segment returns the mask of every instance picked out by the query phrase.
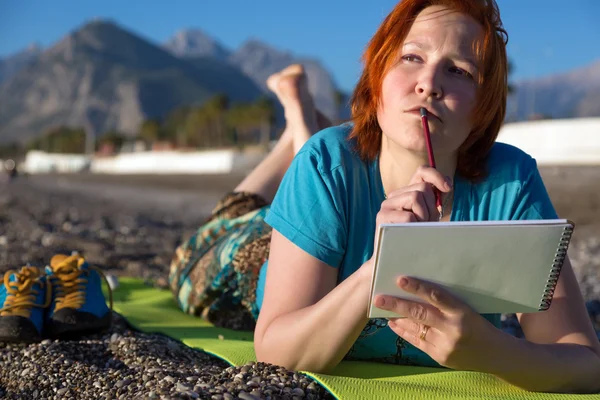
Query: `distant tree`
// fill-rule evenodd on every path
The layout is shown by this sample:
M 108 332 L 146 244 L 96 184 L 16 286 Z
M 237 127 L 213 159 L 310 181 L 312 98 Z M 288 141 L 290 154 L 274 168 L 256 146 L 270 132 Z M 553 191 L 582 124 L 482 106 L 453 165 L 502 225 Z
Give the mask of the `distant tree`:
M 0 159 L 6 159 L 10 158 L 12 159 L 22 157 L 24 149 L 18 142 L 13 142 L 0 146 Z
M 26 149 L 31 149 L 42 150 L 51 153 L 57 153 L 80 154 L 85 153 L 86 134 L 83 128 L 76 128 L 61 126 L 50 130 L 40 137 L 29 142 Z
M 267 97 L 262 97 L 252 103 L 243 103 L 232 106 L 227 115 L 227 123 L 234 131 L 238 144 L 262 143 L 264 145 L 268 145 L 271 129 L 274 122 L 275 112 L 275 106 L 273 100 Z
M 115 149 L 119 149 L 123 144 L 126 140 L 125 135 L 113 130 L 111 130 L 104 134 L 100 138 L 97 142 L 98 146 L 100 146 L 104 144 L 108 144 L 113 145 Z
M 139 137 L 150 143 L 160 140 L 167 140 L 181 147 L 197 147 L 206 148 L 260 143 L 268 145 L 275 120 L 275 103 L 268 96 L 259 97 L 255 102 L 231 104 L 229 98 L 223 94 L 217 94 L 200 106 L 184 106 L 173 110 L 164 119 L 162 124 L 155 119 L 145 121 L 140 125 Z
M 190 106 L 185 106 L 172 110 L 166 117 L 162 128 L 165 138 L 180 147 L 184 147 L 188 146 L 185 130 L 185 126 L 188 116 L 192 109 Z
M 227 96 L 222 94 L 217 94 L 202 105 L 189 109 L 182 128 L 183 136 L 179 131 L 179 135 L 185 138 L 187 145 L 199 147 L 219 147 L 230 144 L 227 126 L 227 114 L 229 107 L 229 100 Z
M 208 121 L 207 110 L 203 107 L 197 107 L 190 110 L 185 121 L 183 128 L 187 145 L 195 147 L 208 147 L 209 143 L 208 138 L 206 133 L 207 129 L 207 119 Z
M 203 107 L 206 120 L 205 121 L 207 128 L 207 133 L 209 137 L 208 141 L 210 146 L 216 146 L 218 147 L 223 145 L 226 126 L 225 120 L 227 111 L 229 107 L 229 98 L 223 94 L 217 94 L 208 101 Z
M 139 132 L 139 138 L 147 142 L 152 143 L 163 139 L 163 135 L 162 128 L 159 121 L 155 119 L 150 119 L 142 122 Z
M 263 146 L 268 147 L 270 140 L 272 127 L 275 121 L 275 105 L 272 99 L 268 97 L 264 96 L 256 100 L 255 107 L 256 119 L 260 127 L 260 142 Z
M 245 130 L 248 124 L 248 114 L 249 104 L 234 104 L 228 111 L 226 118 L 226 123 L 231 132 L 234 144 L 239 145 L 244 141 L 244 136 Z

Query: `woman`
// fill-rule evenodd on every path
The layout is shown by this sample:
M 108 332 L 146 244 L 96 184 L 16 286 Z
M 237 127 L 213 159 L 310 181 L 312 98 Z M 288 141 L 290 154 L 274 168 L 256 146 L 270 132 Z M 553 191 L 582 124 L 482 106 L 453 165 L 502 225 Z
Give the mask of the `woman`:
M 379 295 L 374 305 L 409 318 L 369 321 L 366 317 L 371 273 L 374 235 L 377 224 L 391 222 L 533 219 L 557 218 L 533 159 L 516 148 L 494 143 L 505 115 L 507 68 L 504 32 L 495 2 L 471 0 L 406 0 L 398 4 L 377 31 L 364 55 L 365 69 L 352 98 L 353 123 L 327 129 L 310 138 L 310 133 L 317 129 L 317 119 L 304 86 L 291 97 L 286 75 L 275 77 L 286 112 L 287 130 L 271 155 L 236 188 L 237 195 L 227 196 L 194 243 L 184 246 L 172 266 L 171 280 L 184 309 L 215 319 L 226 310 L 245 309 L 258 318 L 255 331 L 255 348 L 258 360 L 300 370 L 327 371 L 346 358 L 454 368 L 492 373 L 508 382 L 531 391 L 589 392 L 600 391 L 600 346 L 591 325 L 571 267 L 567 260 L 560 277 L 551 308 L 547 312 L 517 315 L 527 339 L 518 339 L 499 330 L 499 315 L 479 315 L 449 293 L 429 283 L 410 277 L 399 278 L 399 287 L 424 299 L 426 304 Z M 420 106 L 427 108 L 438 169 L 429 168 L 419 115 Z M 263 250 L 270 239 L 269 262 L 261 268 L 257 284 L 254 279 L 259 263 L 246 260 L 267 256 Z M 436 210 L 433 187 L 443 192 L 443 208 Z M 238 241 L 231 239 L 229 227 L 237 226 Z M 246 210 L 231 207 L 236 201 L 247 204 Z M 208 282 L 199 290 L 190 282 Z M 205 265 L 199 259 L 212 252 Z M 236 210 L 225 217 L 224 210 Z M 185 278 L 195 273 L 199 279 Z

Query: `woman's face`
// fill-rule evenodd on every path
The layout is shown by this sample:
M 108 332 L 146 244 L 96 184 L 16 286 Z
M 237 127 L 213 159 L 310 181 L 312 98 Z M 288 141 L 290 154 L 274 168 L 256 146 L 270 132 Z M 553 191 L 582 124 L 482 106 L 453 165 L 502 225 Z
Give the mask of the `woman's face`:
M 453 154 L 467 138 L 472 129 L 471 114 L 476 100 L 478 66 L 474 52 L 474 43 L 483 33 L 481 26 L 472 18 L 440 6 L 433 6 L 425 9 L 417 17 L 400 49 L 395 63 L 385 76 L 382 85 L 381 101 L 377 113 L 379 123 L 385 138 L 408 150 L 420 153 L 426 152 L 426 143 L 422 130 L 419 107 L 427 107 L 432 145 L 437 154 Z

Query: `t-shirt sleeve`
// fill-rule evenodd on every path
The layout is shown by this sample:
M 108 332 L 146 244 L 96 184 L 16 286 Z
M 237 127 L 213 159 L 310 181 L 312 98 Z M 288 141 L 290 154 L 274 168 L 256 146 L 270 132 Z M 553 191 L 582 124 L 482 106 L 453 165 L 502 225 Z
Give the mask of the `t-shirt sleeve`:
M 558 218 L 557 214 L 548 194 L 537 166 L 535 159 L 529 158 L 524 164 L 522 174 L 524 178 L 522 182 L 521 189 L 517 197 L 516 205 L 512 219 L 518 220 L 554 219 Z
M 331 170 L 324 169 L 320 162 L 321 156 L 309 147 L 300 151 L 293 160 L 281 183 L 265 220 L 271 226 L 296 245 L 319 260 L 333 267 L 339 267 L 344 257 L 347 231 L 340 205 L 336 203 L 341 183 L 336 181 Z

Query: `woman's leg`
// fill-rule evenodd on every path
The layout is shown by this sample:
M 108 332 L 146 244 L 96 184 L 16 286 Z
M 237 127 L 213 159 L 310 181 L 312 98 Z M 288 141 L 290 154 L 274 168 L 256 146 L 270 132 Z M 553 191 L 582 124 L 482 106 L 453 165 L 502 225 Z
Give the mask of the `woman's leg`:
M 282 104 L 285 112 L 286 126 L 282 135 L 273 149 L 265 158 L 233 191 L 238 192 L 248 192 L 258 194 L 268 202 L 272 201 L 282 179 L 294 156 L 309 138 L 319 130 L 331 125 L 327 119 L 316 110 L 311 96 L 308 90 L 306 73 L 300 64 L 294 64 L 271 76 L 267 81 L 267 86 L 275 93 Z
M 200 227 L 197 233 L 178 247 L 170 265 L 169 284 L 178 301 L 180 308 L 187 313 L 203 316 L 216 325 L 230 328 L 252 330 L 258 313 L 256 306 L 256 288 L 261 267 L 268 256 L 271 228 L 263 221 L 268 209 L 267 205 L 272 201 L 283 177 L 296 153 L 316 131 L 332 124 L 315 109 L 312 99 L 308 91 L 305 72 L 300 65 L 293 65 L 268 78 L 267 85 L 277 96 L 285 109 L 286 127 L 276 146 L 256 168 L 234 189 L 235 193 L 229 193 L 218 203 L 207 222 Z

